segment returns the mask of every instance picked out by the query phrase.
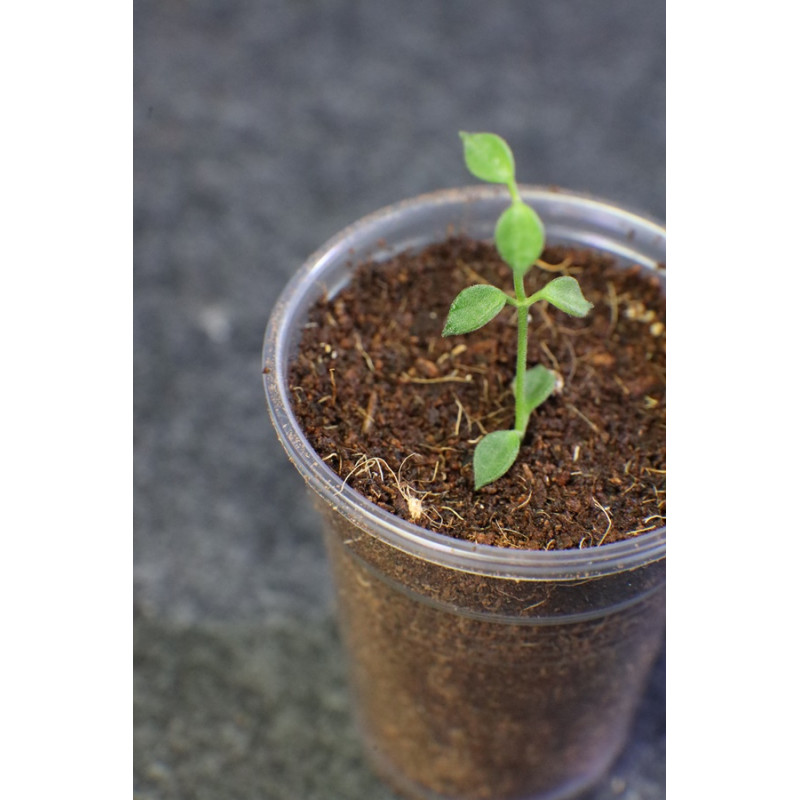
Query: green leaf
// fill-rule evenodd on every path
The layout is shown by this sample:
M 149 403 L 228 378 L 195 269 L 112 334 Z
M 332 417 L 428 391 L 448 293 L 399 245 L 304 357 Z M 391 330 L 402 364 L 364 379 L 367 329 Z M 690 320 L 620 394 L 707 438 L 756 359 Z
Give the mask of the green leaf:
M 523 434 L 515 430 L 505 430 L 490 433 L 483 437 L 477 445 L 474 454 L 473 462 L 475 489 L 479 489 L 488 484 L 493 482 L 506 473 L 513 464 L 518 455 Z
M 482 327 L 497 315 L 505 305 L 509 298 L 498 288 L 488 285 L 475 285 L 462 290 L 454 300 L 449 311 L 442 335 L 446 336 L 467 333 Z
M 525 274 L 540 256 L 544 248 L 545 236 L 543 224 L 534 210 L 522 201 L 515 201 L 500 216 L 495 229 L 495 240 L 498 251 L 503 259 L 515 273 Z
M 524 378 L 524 395 L 522 401 L 523 412 L 528 416 L 551 395 L 555 388 L 556 382 L 556 375 L 551 371 L 540 364 L 526 371 Z M 516 395 L 516 381 L 512 386 Z
M 464 156 L 466 165 L 472 174 L 478 178 L 487 182 L 502 183 L 506 184 L 513 180 L 515 171 L 513 154 L 507 143 L 499 136 L 489 133 L 472 133 L 460 132 L 464 147 Z
M 585 317 L 593 305 L 585 299 L 578 283 L 574 278 L 567 276 L 561 276 L 548 283 L 543 289 L 536 293 L 537 299 L 545 299 L 561 310 L 572 316 L 579 317 Z

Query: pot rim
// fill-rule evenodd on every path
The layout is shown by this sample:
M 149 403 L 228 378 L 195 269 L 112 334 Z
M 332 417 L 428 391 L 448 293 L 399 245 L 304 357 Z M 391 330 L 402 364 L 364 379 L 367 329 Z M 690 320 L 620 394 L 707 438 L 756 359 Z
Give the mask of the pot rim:
M 267 368 L 263 376 L 268 410 L 283 448 L 309 487 L 351 523 L 406 553 L 438 565 L 473 574 L 521 580 L 549 580 L 570 581 L 610 575 L 641 567 L 666 557 L 666 525 L 622 541 L 579 549 L 549 551 L 512 549 L 458 540 L 407 521 L 377 506 L 344 482 L 321 458 L 307 440 L 291 409 L 287 376 L 295 326 L 304 319 L 298 313 L 310 296 L 318 296 L 326 268 L 348 258 L 356 241 L 371 240 L 377 249 L 380 238 L 374 230 L 406 214 L 448 204 L 455 206 L 507 197 L 507 190 L 500 186 L 472 186 L 433 191 L 391 204 L 365 216 L 337 233 L 307 258 L 279 295 L 266 326 L 261 364 Z M 664 227 L 650 218 L 621 209 L 612 203 L 590 195 L 550 187 L 520 186 L 521 196 L 534 207 L 549 203 L 568 216 L 600 215 L 614 227 L 632 232 L 665 248 L 666 234 Z M 657 262 L 640 256 L 635 260 L 661 273 Z

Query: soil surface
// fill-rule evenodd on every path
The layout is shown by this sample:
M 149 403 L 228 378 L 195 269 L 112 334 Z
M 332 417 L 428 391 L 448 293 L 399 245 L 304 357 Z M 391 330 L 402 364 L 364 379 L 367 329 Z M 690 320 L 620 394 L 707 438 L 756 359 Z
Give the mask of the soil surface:
M 460 289 L 485 281 L 513 294 L 512 275 L 491 244 L 456 237 L 415 253 L 401 253 L 384 262 L 358 264 L 351 282 L 333 298 L 323 298 L 312 308 L 290 376 L 295 412 L 313 447 L 342 479 L 380 506 L 419 525 L 466 540 L 513 548 L 564 549 L 611 543 L 661 526 L 666 522 L 665 405 L 665 300 L 659 277 L 638 266 L 621 268 L 610 258 L 592 251 L 549 247 L 525 280 L 529 295 L 559 274 L 573 275 L 594 307 L 585 319 L 575 319 L 545 303 L 535 303 L 530 312 L 528 367 L 540 363 L 558 373 L 564 386 L 533 412 L 518 460 L 504 477 L 476 492 L 473 487 L 472 456 L 476 442 L 487 432 L 513 427 L 513 382 L 516 353 L 516 313 L 510 306 L 485 327 L 468 335 L 442 338 L 441 333 L 450 305 Z

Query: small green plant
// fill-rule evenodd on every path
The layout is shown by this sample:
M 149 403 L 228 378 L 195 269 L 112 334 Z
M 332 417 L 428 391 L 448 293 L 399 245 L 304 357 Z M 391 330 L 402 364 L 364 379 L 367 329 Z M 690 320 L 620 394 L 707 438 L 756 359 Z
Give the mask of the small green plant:
M 524 277 L 542 254 L 545 243 L 544 225 L 536 212 L 521 199 L 515 177 L 515 164 L 511 149 L 501 137 L 490 133 L 461 133 L 465 162 L 471 173 L 481 180 L 508 185 L 512 204 L 500 215 L 495 230 L 495 244 L 500 255 L 513 273 L 514 297 L 491 285 L 475 285 L 462 290 L 452 303 L 443 331 L 443 336 L 469 333 L 487 324 L 508 304 L 517 309 L 517 345 L 516 376 L 512 387 L 515 398 L 515 425 L 513 429 L 489 433 L 477 444 L 473 458 L 474 480 L 476 490 L 499 479 L 515 462 L 532 412 L 554 391 L 556 375 L 541 364 L 527 370 L 528 312 L 533 303 L 543 299 L 571 316 L 584 317 L 593 306 L 584 297 L 577 281 L 569 276 L 557 277 L 529 297 L 525 293 Z

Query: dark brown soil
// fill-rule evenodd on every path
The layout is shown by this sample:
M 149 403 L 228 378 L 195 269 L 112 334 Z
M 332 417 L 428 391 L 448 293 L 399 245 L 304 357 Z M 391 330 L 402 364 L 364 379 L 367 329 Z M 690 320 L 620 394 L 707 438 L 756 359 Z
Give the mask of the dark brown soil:
M 502 479 L 478 492 L 473 491 L 472 454 L 480 435 L 512 425 L 516 330 L 513 310 L 509 308 L 485 328 L 466 336 L 443 339 L 440 334 L 451 302 L 462 288 L 484 280 L 511 291 L 511 276 L 491 245 L 454 238 L 415 254 L 401 254 L 382 264 L 361 264 L 345 289 L 313 307 L 291 373 L 294 410 L 314 448 L 338 474 L 375 503 L 420 525 L 472 541 L 516 548 L 570 548 L 604 544 L 658 527 L 665 522 L 665 307 L 659 278 L 637 267 L 622 269 L 595 253 L 549 249 L 544 260 L 577 277 L 594 310 L 580 321 L 540 304 L 532 307 L 528 364 L 542 363 L 561 375 L 564 388 L 535 411 L 517 463 Z M 513 580 L 450 569 L 400 551 L 350 521 L 319 498 L 330 555 L 360 721 L 370 756 L 379 771 L 408 797 L 496 800 L 565 796 L 594 782 L 621 748 L 645 678 L 663 640 L 664 560 L 598 578 L 577 574 L 565 580 Z M 535 268 L 527 280 L 530 293 L 554 276 Z
M 503 478 L 477 492 L 473 488 L 472 456 L 476 442 L 484 433 L 513 426 L 512 384 L 516 353 L 515 312 L 509 307 L 483 329 L 467 335 L 442 339 L 441 332 L 450 304 L 462 287 L 486 281 L 512 293 L 511 275 L 492 245 L 459 238 L 428 247 L 418 254 L 400 254 L 384 263 L 359 265 L 350 284 L 333 297 L 321 300 L 312 310 L 291 375 L 295 412 L 313 447 L 343 479 L 380 506 L 428 528 L 476 542 L 517 548 L 562 549 L 610 543 L 665 524 L 665 301 L 658 277 L 638 267 L 620 269 L 608 258 L 593 252 L 548 248 L 542 260 L 558 267 L 555 272 L 534 268 L 526 279 L 529 294 L 560 273 L 575 276 L 594 308 L 586 319 L 575 319 L 541 302 L 531 307 L 528 366 L 540 363 L 560 373 L 564 386 L 533 413 L 518 461 Z

